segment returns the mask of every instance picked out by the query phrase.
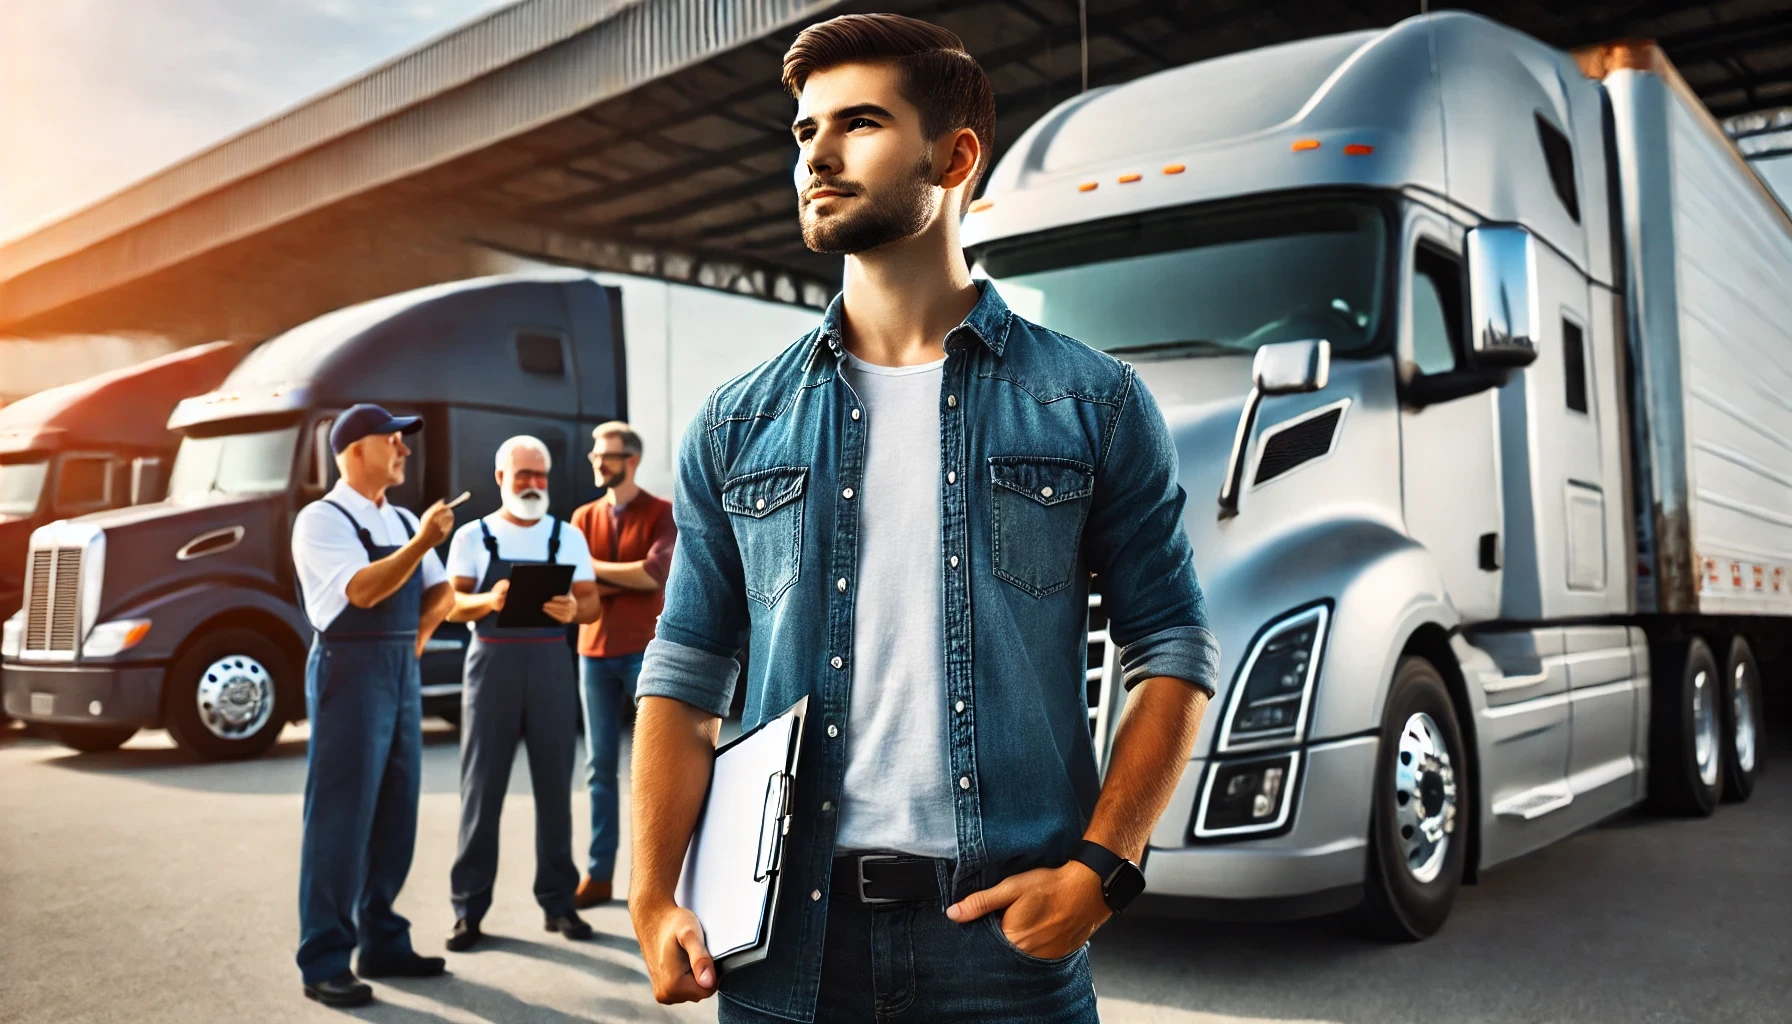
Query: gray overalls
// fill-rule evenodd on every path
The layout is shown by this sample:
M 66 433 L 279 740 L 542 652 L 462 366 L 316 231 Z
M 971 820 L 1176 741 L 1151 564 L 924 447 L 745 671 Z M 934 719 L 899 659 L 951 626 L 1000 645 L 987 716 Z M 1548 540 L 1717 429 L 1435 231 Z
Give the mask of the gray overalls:
M 526 745 L 536 813 L 536 872 L 533 892 L 547 917 L 570 915 L 579 878 L 572 854 L 571 788 L 579 705 L 574 658 L 563 626 L 550 629 L 500 629 L 494 613 L 474 623 L 464 669 L 461 762 L 461 812 L 458 853 L 451 872 L 452 902 L 457 918 L 478 923 L 490 907 L 498 861 L 499 823 L 519 736 Z M 486 592 L 509 575 L 512 562 L 502 557 L 494 537 L 482 520 L 479 525 L 490 559 L 478 591 Z M 557 559 L 562 521 L 553 520 L 546 561 Z

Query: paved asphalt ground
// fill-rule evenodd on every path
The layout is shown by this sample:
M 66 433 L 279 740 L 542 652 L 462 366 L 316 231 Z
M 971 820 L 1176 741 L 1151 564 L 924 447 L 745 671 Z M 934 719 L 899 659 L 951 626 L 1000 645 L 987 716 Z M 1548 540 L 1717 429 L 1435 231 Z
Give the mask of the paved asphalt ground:
M 1100 934 L 1093 955 L 1104 1020 L 1114 1024 L 1569 1022 L 1792 1022 L 1792 754 L 1782 745 L 1755 799 L 1700 822 L 1630 816 L 1488 874 L 1482 885 L 1465 890 L 1445 931 L 1427 943 L 1390 948 L 1359 939 L 1344 920 L 1246 926 L 1146 920 L 1115 921 Z M 291 957 L 296 938 L 296 878 L 305 732 L 292 726 L 270 757 L 246 764 L 201 765 L 188 762 L 161 733 L 144 733 L 112 755 L 78 755 L 14 728 L 0 731 L 0 1022 L 324 1022 L 344 1017 L 303 1000 Z M 663 1008 L 653 1004 L 624 908 L 617 904 L 588 914 L 598 937 L 577 945 L 544 933 L 530 895 L 532 839 L 526 767 L 519 760 L 505 823 L 498 900 L 485 925 L 497 937 L 486 950 L 452 957 L 448 979 L 378 985 L 379 1004 L 347 1015 L 387 1024 L 714 1020 L 714 1006 Z M 412 919 L 420 950 L 436 953 L 452 919 L 446 888 L 457 823 L 456 739 L 432 723 L 426 739 L 424 793 L 416 861 L 399 908 Z M 578 841 L 583 843 L 587 812 L 576 802 Z

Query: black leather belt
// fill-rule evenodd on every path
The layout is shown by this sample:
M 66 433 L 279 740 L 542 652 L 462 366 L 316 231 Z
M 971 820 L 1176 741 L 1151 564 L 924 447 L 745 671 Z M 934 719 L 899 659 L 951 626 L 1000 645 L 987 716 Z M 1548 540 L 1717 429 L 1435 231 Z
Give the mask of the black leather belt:
M 832 896 L 852 899 L 863 904 L 873 904 L 933 900 L 940 897 L 939 860 L 902 855 L 873 853 L 845 855 L 834 857 L 830 888 Z

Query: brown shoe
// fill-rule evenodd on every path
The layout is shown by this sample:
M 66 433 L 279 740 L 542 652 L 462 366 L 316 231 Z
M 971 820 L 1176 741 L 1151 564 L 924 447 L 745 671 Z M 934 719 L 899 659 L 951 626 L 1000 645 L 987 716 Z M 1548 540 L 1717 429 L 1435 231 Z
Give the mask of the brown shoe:
M 577 909 L 589 909 L 611 901 L 612 897 L 612 881 L 608 879 L 600 881 L 588 875 L 581 883 L 575 894 L 574 904 Z

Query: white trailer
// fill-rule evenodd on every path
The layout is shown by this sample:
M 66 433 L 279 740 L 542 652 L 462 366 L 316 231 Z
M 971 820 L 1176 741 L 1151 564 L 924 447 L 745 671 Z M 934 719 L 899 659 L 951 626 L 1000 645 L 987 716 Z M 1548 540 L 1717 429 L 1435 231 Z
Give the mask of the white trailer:
M 1755 659 L 1780 657 L 1792 617 L 1792 266 L 1792 222 L 1655 47 L 1619 44 L 1570 55 L 1478 16 L 1448 13 L 1201 62 L 1074 98 L 1028 129 L 995 169 L 964 231 L 976 265 L 1019 313 L 1132 361 L 1160 401 L 1179 448 L 1186 521 L 1222 654 L 1221 688 L 1147 860 L 1148 898 L 1170 911 L 1291 916 L 1361 906 L 1372 929 L 1389 937 L 1420 938 L 1442 926 L 1461 881 L 1650 799 L 1675 813 L 1710 814 L 1721 799 L 1747 799 L 1760 768 L 1762 677 Z M 1091 670 L 1099 751 L 1124 699 L 1109 671 Z

